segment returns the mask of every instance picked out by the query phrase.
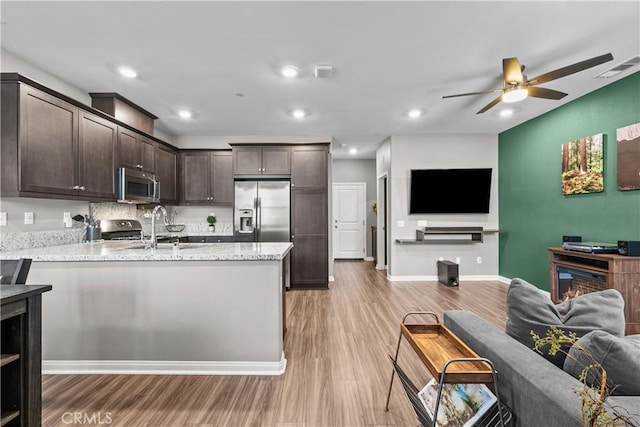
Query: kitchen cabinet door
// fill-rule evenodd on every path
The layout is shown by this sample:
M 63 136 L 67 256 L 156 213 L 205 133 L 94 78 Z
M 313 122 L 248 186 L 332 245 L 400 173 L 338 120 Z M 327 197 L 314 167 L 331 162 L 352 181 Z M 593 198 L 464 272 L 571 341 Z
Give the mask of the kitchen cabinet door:
M 326 190 L 301 190 L 297 189 L 291 192 L 291 240 L 294 244 L 291 254 L 291 288 L 328 288 L 328 199 Z
M 300 189 L 327 188 L 328 172 L 328 155 L 326 145 L 317 146 L 303 146 L 297 147 L 295 146 L 291 148 L 291 178 L 292 188 Z
M 119 126 L 118 145 L 118 158 L 119 166 L 134 169 L 155 173 L 154 156 L 155 158 L 155 143 L 142 135 L 138 133 Z
M 139 161 L 140 169 L 149 172 L 155 173 L 156 169 L 155 168 L 155 146 L 156 146 L 155 142 L 150 140 L 140 134 L 139 139 Z
M 248 147 L 233 147 L 233 175 L 260 175 L 262 172 L 262 151 L 261 147 L 250 146 Z
M 71 105 L 59 99 L 38 90 L 25 86 L 21 86 L 19 123 L 20 175 L 20 191 L 27 192 L 76 195 L 76 169 L 75 165 L 78 136 L 78 109 Z
M 77 184 L 79 188 L 78 195 L 83 197 L 116 200 L 116 186 L 115 182 L 116 164 L 117 125 L 88 112 L 80 110 L 79 117 L 78 157 L 77 161 L 78 175 Z
M 160 183 L 160 198 L 162 203 L 169 204 L 177 203 L 178 199 L 177 190 L 176 169 L 177 165 L 177 154 L 175 151 L 168 147 L 158 144 L 156 148 L 156 157 L 155 161 L 156 169 L 156 178 Z
M 182 154 L 182 193 L 181 202 L 187 204 L 210 204 L 210 167 L 209 152 L 188 152 Z
M 281 146 L 277 147 L 262 147 L 262 175 L 290 175 L 291 171 L 291 149 L 287 146 Z
M 119 127 L 118 136 L 118 161 L 119 167 L 127 167 L 133 169 L 140 169 L 138 140 L 139 136 L 137 133 L 125 128 Z
M 227 151 L 225 152 L 212 152 L 211 155 L 211 200 L 213 204 L 224 205 L 232 205 L 234 200 L 233 165 L 233 157 L 231 152 Z

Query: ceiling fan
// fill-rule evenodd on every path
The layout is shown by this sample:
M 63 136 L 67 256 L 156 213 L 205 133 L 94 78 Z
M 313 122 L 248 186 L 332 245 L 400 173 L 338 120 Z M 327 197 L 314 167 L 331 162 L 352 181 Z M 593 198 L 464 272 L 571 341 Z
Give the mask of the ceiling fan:
M 491 90 L 444 96 L 442 98 L 447 98 L 476 95 L 501 91 L 501 95 L 496 98 L 475 114 L 480 114 L 485 112 L 496 105 L 500 102 L 517 102 L 522 100 L 529 96 L 533 97 L 557 100 L 561 99 L 567 95 L 567 93 L 535 86 L 537 85 L 561 78 L 596 66 L 614 59 L 611 52 L 603 55 L 592 58 L 545 73 L 530 79 L 523 73 L 525 66 L 520 64 L 517 57 L 503 59 L 503 71 L 504 81 L 503 88 Z

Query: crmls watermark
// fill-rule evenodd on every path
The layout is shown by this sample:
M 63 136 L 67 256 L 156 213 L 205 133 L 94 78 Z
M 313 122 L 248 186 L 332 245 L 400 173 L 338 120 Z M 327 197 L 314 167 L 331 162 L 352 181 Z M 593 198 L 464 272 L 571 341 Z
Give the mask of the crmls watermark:
M 62 422 L 65 424 L 84 425 L 82 424 L 101 425 L 108 425 L 112 423 L 111 413 L 109 412 L 101 413 L 103 412 L 95 412 L 91 413 L 81 412 L 65 412 L 61 417 Z

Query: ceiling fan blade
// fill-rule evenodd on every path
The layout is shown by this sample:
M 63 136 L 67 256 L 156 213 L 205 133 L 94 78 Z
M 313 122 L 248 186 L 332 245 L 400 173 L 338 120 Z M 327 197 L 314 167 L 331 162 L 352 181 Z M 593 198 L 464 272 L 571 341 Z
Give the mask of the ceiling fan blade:
M 503 89 L 493 89 L 495 90 L 491 90 L 475 92 L 459 94 L 443 96 L 443 99 L 448 98 L 458 97 L 467 96 L 477 95 L 481 94 L 492 93 L 497 91 L 501 91 Z
M 528 87 L 528 96 L 533 97 L 548 99 L 558 100 L 563 98 L 568 95 L 566 93 L 550 89 L 543 88 L 539 87 Z
M 531 79 L 529 79 L 529 84 L 535 85 L 547 82 L 567 76 L 596 66 L 614 59 L 611 53 L 608 53 L 603 55 L 582 61 L 538 76 Z
M 479 111 L 475 114 L 480 114 L 485 112 L 496 105 L 501 102 L 502 94 L 496 98 L 484 107 Z
M 512 85 L 517 84 L 521 84 L 525 81 L 522 72 L 522 68 L 517 58 L 513 57 L 514 58 L 503 58 L 503 69 L 504 79 L 507 84 Z

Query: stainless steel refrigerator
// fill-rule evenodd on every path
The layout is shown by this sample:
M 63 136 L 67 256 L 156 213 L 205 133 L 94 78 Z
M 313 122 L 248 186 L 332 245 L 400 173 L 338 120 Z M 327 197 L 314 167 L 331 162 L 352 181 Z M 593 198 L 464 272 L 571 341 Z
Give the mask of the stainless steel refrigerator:
M 239 180 L 235 182 L 234 197 L 234 241 L 239 242 L 290 242 L 290 180 Z

